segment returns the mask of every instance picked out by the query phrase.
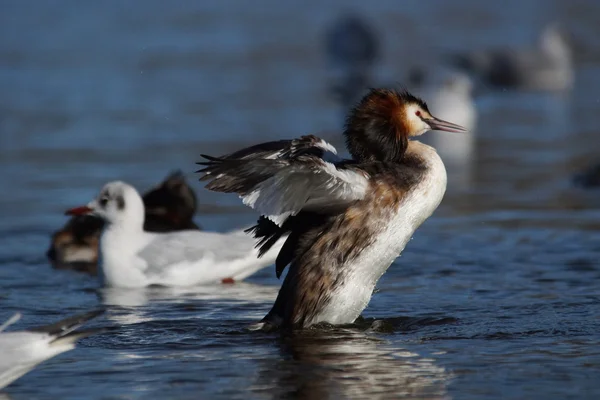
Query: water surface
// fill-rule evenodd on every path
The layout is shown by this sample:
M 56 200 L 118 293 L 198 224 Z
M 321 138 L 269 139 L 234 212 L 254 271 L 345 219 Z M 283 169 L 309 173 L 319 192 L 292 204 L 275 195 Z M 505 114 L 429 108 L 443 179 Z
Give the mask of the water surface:
M 82 340 L 78 349 L 57 357 L 4 390 L 10 399 L 281 398 L 425 398 L 429 399 L 558 398 L 594 399 L 600 397 L 600 192 L 585 192 L 570 185 L 571 175 L 589 162 L 599 161 L 600 51 L 592 39 L 600 34 L 596 19 L 600 5 L 584 1 L 441 2 L 345 2 L 282 4 L 278 2 L 171 2 L 65 1 L 29 3 L 3 0 L 0 18 L 0 211 L 0 320 L 18 310 L 24 314 L 20 327 L 34 326 L 104 305 L 108 314 L 95 324 L 118 326 L 118 331 Z M 462 172 L 460 184 L 453 182 L 439 210 L 422 227 L 381 281 L 362 321 L 354 326 L 305 332 L 289 338 L 246 330 L 269 310 L 280 284 L 269 267 L 241 284 L 209 288 L 127 290 L 101 289 L 95 278 L 73 272 L 52 270 L 44 256 L 50 233 L 65 222 L 64 209 L 88 201 L 107 180 L 124 179 L 144 191 L 176 167 L 185 170 L 202 203 L 197 219 L 206 229 L 225 230 L 253 222 L 256 216 L 234 197 L 203 191 L 193 172 L 200 153 L 217 154 L 259 141 L 316 133 L 340 145 L 341 112 L 327 93 L 329 75 L 322 51 L 322 33 L 341 12 L 351 9 L 361 12 L 382 36 L 384 56 L 376 72 L 381 81 L 402 81 L 412 55 L 430 63 L 442 52 L 504 44 L 519 46 L 534 42 L 537 31 L 548 21 L 559 20 L 572 30 L 577 51 L 576 88 L 566 95 L 490 93 L 477 100 L 480 116 L 472 153 L 446 163 Z

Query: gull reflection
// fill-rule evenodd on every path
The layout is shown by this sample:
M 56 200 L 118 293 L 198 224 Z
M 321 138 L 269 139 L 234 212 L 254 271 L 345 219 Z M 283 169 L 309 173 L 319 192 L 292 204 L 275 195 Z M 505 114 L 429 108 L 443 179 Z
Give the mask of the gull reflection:
M 126 312 L 122 310 L 109 313 L 108 318 L 122 325 L 127 324 L 134 324 L 151 321 L 157 318 L 155 310 L 153 311 L 147 306 L 152 303 L 160 303 L 184 307 L 195 308 L 194 313 L 206 317 L 216 310 L 225 308 L 229 305 L 245 305 L 243 310 L 236 310 L 236 318 L 246 318 L 259 319 L 263 317 L 265 303 L 272 303 L 276 297 L 279 287 L 263 285 L 244 282 L 239 282 L 231 285 L 218 285 L 178 288 L 174 287 L 151 287 L 134 289 L 118 288 L 111 287 L 99 289 L 98 293 L 102 303 L 107 306 L 114 306 L 124 308 Z
M 256 302 L 273 301 L 278 292 L 279 288 L 275 286 L 262 285 L 244 282 L 241 282 L 229 285 L 212 285 L 192 287 L 169 287 L 153 286 L 146 288 L 133 289 L 108 287 L 100 289 L 99 292 L 103 305 L 130 307 L 143 306 L 153 301 L 186 302 L 190 300 L 206 300 L 210 301 L 229 300 L 252 301 Z

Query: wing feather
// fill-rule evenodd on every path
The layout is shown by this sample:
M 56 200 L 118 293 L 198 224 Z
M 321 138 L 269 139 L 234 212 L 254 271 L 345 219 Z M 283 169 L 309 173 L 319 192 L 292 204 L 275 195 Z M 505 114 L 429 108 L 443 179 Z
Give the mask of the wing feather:
M 352 163 L 337 158 L 335 148 L 320 138 L 312 135 L 289 141 L 270 142 L 239 151 L 223 157 L 202 156 L 209 161 L 198 163 L 206 167 L 197 172 L 205 174 L 200 178 L 209 182 L 206 187 L 210 190 L 229 193 L 234 192 L 240 195 L 244 203 L 280 226 L 290 217 L 302 211 L 310 211 L 323 212 L 345 207 L 355 201 L 364 198 L 369 186 L 369 181 L 367 173 L 354 167 Z

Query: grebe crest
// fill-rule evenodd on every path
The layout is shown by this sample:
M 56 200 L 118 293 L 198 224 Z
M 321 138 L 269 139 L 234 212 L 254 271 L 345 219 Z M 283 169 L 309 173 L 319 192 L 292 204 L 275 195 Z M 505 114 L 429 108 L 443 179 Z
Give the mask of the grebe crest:
M 389 89 L 371 89 L 369 93 L 352 109 L 347 119 L 344 133 L 349 151 L 355 160 L 360 162 L 377 161 L 397 162 L 401 160 L 407 148 L 409 138 L 421 135 L 430 130 L 440 130 L 452 132 L 464 132 L 465 129 L 455 124 L 435 118 L 430 112 L 427 105 L 424 101 L 405 90 L 400 91 Z

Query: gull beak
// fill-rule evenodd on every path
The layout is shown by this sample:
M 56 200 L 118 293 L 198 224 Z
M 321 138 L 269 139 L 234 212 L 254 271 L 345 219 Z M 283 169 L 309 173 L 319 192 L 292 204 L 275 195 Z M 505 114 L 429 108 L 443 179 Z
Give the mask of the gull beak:
M 88 206 L 82 206 L 80 207 L 71 208 L 65 212 L 65 215 L 76 216 L 85 215 L 90 213 L 94 211 L 93 210 L 92 208 Z
M 449 122 L 433 117 L 432 119 L 427 119 L 426 122 L 431 128 L 433 130 L 452 132 L 460 133 L 467 132 L 467 129 L 459 125 Z

